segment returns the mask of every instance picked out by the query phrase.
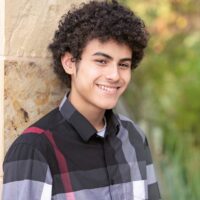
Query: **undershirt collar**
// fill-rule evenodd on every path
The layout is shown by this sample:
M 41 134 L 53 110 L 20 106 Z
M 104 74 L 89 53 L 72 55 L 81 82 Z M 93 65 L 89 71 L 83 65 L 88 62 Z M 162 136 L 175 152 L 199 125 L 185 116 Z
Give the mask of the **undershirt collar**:
M 97 132 L 97 135 L 103 138 L 105 136 L 106 126 L 107 126 L 106 122 L 106 118 L 104 116 L 104 127 L 100 130 Z

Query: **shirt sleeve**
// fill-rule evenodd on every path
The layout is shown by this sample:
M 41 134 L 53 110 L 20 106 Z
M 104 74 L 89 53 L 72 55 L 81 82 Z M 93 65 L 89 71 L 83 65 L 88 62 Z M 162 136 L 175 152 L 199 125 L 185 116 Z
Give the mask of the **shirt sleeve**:
M 52 186 L 52 178 L 49 167 L 44 157 L 40 152 L 40 151 L 32 147 L 30 144 L 18 144 L 11 146 L 5 158 L 3 166 L 4 175 L 3 180 L 3 187 L 2 200 L 11 200 L 15 199 L 26 200 L 51 200 Z
M 154 166 L 152 160 L 152 158 L 150 150 L 147 139 L 145 137 L 145 149 L 147 165 L 146 166 L 147 179 L 148 195 L 148 199 L 151 200 L 157 200 L 161 199 L 158 183 L 156 178 Z

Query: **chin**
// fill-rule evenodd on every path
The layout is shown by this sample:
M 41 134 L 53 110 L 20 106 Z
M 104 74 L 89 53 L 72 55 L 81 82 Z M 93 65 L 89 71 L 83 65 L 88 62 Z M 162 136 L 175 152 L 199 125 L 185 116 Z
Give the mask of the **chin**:
M 105 104 L 101 106 L 100 107 L 106 110 L 112 109 L 116 106 L 117 102 L 113 103 Z

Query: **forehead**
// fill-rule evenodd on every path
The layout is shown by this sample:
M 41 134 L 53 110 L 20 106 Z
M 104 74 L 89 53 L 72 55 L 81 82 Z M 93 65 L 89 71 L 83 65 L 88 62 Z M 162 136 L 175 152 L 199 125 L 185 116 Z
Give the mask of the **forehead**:
M 83 50 L 82 57 L 87 56 L 91 56 L 96 53 L 99 52 L 106 54 L 114 58 L 120 58 L 118 59 L 125 58 L 131 58 L 132 56 L 132 51 L 129 46 L 123 43 L 120 43 L 116 41 L 111 39 L 103 42 L 98 39 L 93 39 L 88 42 Z

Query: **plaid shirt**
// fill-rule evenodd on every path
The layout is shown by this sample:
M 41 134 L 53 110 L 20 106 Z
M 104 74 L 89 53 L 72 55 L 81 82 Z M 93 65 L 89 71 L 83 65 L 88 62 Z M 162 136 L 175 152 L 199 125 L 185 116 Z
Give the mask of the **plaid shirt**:
M 65 96 L 59 108 L 55 109 L 24 131 L 11 146 L 5 158 L 3 167 L 4 173 L 3 200 L 11 200 L 15 199 L 24 200 L 148 200 L 156 200 L 160 199 L 160 195 L 148 144 L 145 136 L 131 120 L 123 116 L 114 114 L 111 110 L 106 111 L 105 115 L 107 124 L 104 138 L 98 136 L 95 129 L 70 103 Z

